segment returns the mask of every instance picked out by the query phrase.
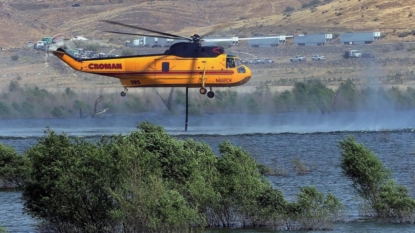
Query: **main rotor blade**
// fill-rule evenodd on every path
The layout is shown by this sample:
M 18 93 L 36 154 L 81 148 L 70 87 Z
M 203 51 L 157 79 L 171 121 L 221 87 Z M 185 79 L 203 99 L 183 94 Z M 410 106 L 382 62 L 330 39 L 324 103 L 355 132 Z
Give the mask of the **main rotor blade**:
M 118 25 L 130 28 L 141 30 L 158 34 L 166 36 L 168 36 L 181 39 L 192 40 L 191 38 L 187 37 L 180 36 L 168 33 L 158 31 L 144 28 L 136 26 L 126 24 L 114 21 L 106 20 L 101 20 L 101 22 L 106 22 L 106 23 Z
M 170 37 L 166 36 L 154 35 L 143 34 L 135 33 L 122 32 L 114 31 L 103 31 L 105 32 L 117 34 L 131 35 L 140 36 L 155 37 L 160 38 L 173 39 L 177 39 L 177 37 Z

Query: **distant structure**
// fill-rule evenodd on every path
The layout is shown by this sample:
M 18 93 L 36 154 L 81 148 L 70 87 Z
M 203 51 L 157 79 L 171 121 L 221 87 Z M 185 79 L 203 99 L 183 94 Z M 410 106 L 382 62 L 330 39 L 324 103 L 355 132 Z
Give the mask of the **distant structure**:
M 343 44 L 371 44 L 372 42 L 380 40 L 381 36 L 381 33 L 379 32 L 356 32 L 354 33 L 345 33 L 340 35 L 340 42 Z
M 319 45 L 323 45 L 327 43 L 331 43 L 333 38 L 332 34 L 309 34 L 305 35 L 301 34 L 302 35 L 298 35 L 294 36 L 294 44 L 298 45 L 299 46 Z
M 238 37 L 222 37 L 216 36 L 218 37 L 212 36 L 210 37 L 205 37 L 203 38 L 204 44 L 205 46 L 209 46 L 222 45 L 225 43 L 229 43 L 229 45 L 238 45 Z
M 128 47 L 168 47 L 176 42 L 172 39 L 161 38 L 153 37 L 148 37 L 144 36 L 146 37 L 141 37 L 137 39 L 135 39 L 131 41 L 126 41 L 125 46 Z
M 254 47 L 275 47 L 279 45 L 280 44 L 285 44 L 287 38 L 291 36 L 267 36 L 265 37 L 260 37 L 242 38 L 238 39 L 241 40 L 248 40 L 248 45 Z
M 143 46 L 146 47 L 163 47 L 168 46 L 167 40 L 166 38 L 150 37 L 143 37 Z

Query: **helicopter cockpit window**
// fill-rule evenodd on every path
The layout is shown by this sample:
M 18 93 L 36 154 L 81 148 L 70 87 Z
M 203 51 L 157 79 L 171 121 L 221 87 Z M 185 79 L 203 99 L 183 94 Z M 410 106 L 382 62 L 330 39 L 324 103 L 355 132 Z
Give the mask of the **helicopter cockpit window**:
M 227 58 L 226 61 L 226 67 L 229 68 L 235 68 L 235 62 L 234 58 Z
M 237 71 L 239 73 L 246 73 L 245 65 L 244 67 L 240 59 L 236 58 L 235 57 L 235 61 L 237 68 L 238 66 Z
M 162 72 L 168 72 L 169 70 L 169 62 L 163 62 L 162 65 Z
M 242 63 L 240 59 L 237 58 L 235 59 L 236 67 L 242 66 Z

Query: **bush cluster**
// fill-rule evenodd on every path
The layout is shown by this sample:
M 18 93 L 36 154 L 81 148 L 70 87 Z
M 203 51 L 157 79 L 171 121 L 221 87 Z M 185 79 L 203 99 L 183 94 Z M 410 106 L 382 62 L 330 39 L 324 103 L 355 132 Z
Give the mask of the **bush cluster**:
M 354 138 L 350 136 L 339 143 L 339 147 L 341 151 L 342 158 L 341 165 L 344 174 L 352 180 L 352 185 L 355 190 L 365 202 L 364 208 L 368 215 L 385 219 L 389 221 L 398 222 L 407 222 L 411 223 L 415 222 L 415 200 L 411 198 L 406 187 L 397 184 L 391 177 L 391 171 L 386 168 L 373 152 L 368 149 L 363 145 L 357 142 Z
M 41 231 L 70 232 L 173 232 L 194 231 L 208 227 L 268 227 L 287 230 L 333 230 L 333 223 L 343 219 L 344 208 L 338 199 L 330 193 L 326 196 L 311 186 L 301 188 L 295 202 L 287 201 L 280 190 L 274 188 L 263 175 L 269 169 L 259 164 L 242 148 L 233 146 L 228 140 L 219 144 L 220 156 L 215 155 L 209 145 L 189 139 L 182 140 L 169 136 L 162 127 L 144 122 L 138 125 L 138 130 L 127 135 L 114 135 L 95 140 L 79 138 L 71 138 L 64 134 L 59 135 L 47 128 L 45 136 L 39 139 L 38 143 L 19 156 L 13 148 L 0 145 L 0 180 L 23 190 L 23 199 L 26 212 L 41 220 Z M 365 209 L 368 215 L 395 222 L 415 223 L 415 200 L 410 197 L 407 188 L 397 184 L 391 177 L 391 173 L 371 151 L 350 136 L 339 142 L 341 153 L 341 167 L 345 175 L 352 179 L 352 186 L 363 200 Z
M 321 1 L 319 0 L 311 0 L 311 1 L 307 3 L 303 3 L 301 6 L 302 8 L 306 8 L 315 6 L 321 4 Z
M 257 87 L 254 92 L 241 94 L 234 90 L 218 90 L 214 99 L 208 99 L 204 96 L 198 95 L 189 99 L 189 114 L 194 115 L 200 115 L 206 113 L 246 113 L 253 114 L 287 112 L 320 112 L 324 113 L 344 111 L 356 111 L 363 110 L 368 111 L 391 110 L 409 110 L 415 108 L 415 89 L 409 86 L 405 91 L 395 87 L 387 89 L 380 88 L 376 89 L 368 87 L 364 88 L 357 88 L 351 80 L 344 81 L 335 92 L 317 80 L 309 80 L 305 82 L 297 82 L 291 91 L 275 92 L 270 91 L 270 87 L 266 84 Z M 157 92 L 144 95 L 137 95 L 131 94 L 125 98 L 120 98 L 118 93 L 108 94 L 100 94 L 99 104 L 95 106 L 97 94 L 81 95 L 68 88 L 62 93 L 53 93 L 37 87 L 21 87 L 18 81 L 11 81 L 8 90 L 0 95 L 0 118 L 56 118 L 96 116 L 95 111 L 108 108 L 107 113 L 117 114 L 128 113 L 134 113 L 146 111 L 159 111 L 163 109 L 172 113 L 184 113 L 177 110 L 184 111 L 185 99 L 185 94 L 183 90 L 173 90 L 172 95 L 172 100 L 161 99 Z M 386 76 L 390 82 L 404 82 L 404 75 L 415 77 L 412 73 L 397 73 Z M 160 106 L 166 104 L 165 108 Z
M 64 134 L 59 135 L 48 129 L 45 136 L 20 157 L 30 163 L 13 164 L 17 171 L 8 172 L 4 167 L 10 167 L 11 161 L 0 167 L 0 179 L 10 177 L 24 181 L 22 187 L 25 212 L 41 220 L 43 231 L 66 232 L 181 232 L 209 227 L 268 227 L 293 230 L 333 229 L 332 223 L 340 219 L 343 208 L 340 202 L 332 194 L 324 195 L 314 187 L 302 187 L 296 202 L 287 202 L 279 189 L 274 189 L 261 173 L 257 162 L 244 150 L 224 140 L 219 146 L 220 156 L 215 155 L 208 145 L 191 139 L 181 140 L 169 136 L 161 127 L 144 122 L 138 126 L 138 130 L 128 135 L 113 135 L 96 141 L 89 139 L 71 138 Z M 15 153 L 7 148 L 0 148 L 0 153 L 10 154 L 16 159 Z

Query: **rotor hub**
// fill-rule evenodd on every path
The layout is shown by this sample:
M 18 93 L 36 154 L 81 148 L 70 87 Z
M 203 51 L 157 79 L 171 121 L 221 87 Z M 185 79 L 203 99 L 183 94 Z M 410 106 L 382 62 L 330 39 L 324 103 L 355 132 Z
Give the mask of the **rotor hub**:
M 198 43 L 202 42 L 201 41 L 201 37 L 197 34 L 193 34 L 191 37 L 193 41 L 193 42 Z

